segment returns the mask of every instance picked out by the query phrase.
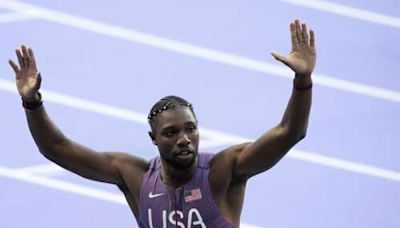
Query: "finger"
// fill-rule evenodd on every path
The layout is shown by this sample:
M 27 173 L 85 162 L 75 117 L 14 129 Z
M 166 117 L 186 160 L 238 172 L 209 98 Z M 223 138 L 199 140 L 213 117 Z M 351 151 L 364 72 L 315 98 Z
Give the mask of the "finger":
M 276 52 L 272 52 L 271 55 L 277 60 L 285 64 L 287 64 L 287 57 L 281 54 Z
M 28 55 L 27 49 L 25 45 L 22 45 L 21 47 L 23 56 L 24 58 L 29 56 Z
M 302 23 L 302 38 L 304 43 L 309 44 L 309 39 L 308 34 L 307 27 L 305 23 Z
M 29 59 L 31 66 L 33 66 L 36 70 L 36 63 L 33 51 L 31 48 L 28 48 Z
M 315 35 L 313 30 L 310 30 L 310 45 L 311 47 L 315 47 Z
M 294 23 L 290 23 L 291 40 L 292 42 L 292 49 L 297 49 L 299 44 L 298 45 L 298 41 L 295 29 L 295 25 Z
M 303 39 L 301 33 L 300 21 L 297 18 L 295 21 L 295 28 L 296 34 L 298 41 L 298 43 L 303 43 Z
M 21 52 L 19 49 L 14 50 L 16 51 L 17 58 L 21 69 L 24 67 L 24 64 Z
M 9 63 L 13 69 L 16 74 L 19 72 L 19 67 L 11 60 L 9 60 Z
M 23 61 L 25 66 L 29 66 L 29 57 L 26 46 L 24 45 L 22 45 L 22 52 L 23 56 L 21 57 L 23 57 Z

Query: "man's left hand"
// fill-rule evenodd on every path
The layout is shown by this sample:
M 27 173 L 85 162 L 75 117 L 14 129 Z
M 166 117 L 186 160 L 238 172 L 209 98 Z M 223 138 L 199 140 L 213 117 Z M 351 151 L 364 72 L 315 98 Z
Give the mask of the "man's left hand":
M 314 68 L 316 61 L 316 57 L 315 38 L 313 30 L 307 31 L 306 23 L 300 23 L 300 20 L 296 20 L 290 24 L 291 37 L 292 43 L 292 50 L 288 57 L 276 52 L 271 53 L 276 60 L 280 61 L 292 69 L 297 75 L 302 76 L 310 76 Z

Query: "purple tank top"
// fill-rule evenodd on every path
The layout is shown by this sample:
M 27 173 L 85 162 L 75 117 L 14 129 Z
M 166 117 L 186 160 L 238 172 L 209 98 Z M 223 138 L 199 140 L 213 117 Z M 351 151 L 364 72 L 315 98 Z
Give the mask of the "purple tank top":
M 204 153 L 199 153 L 197 169 L 193 177 L 187 184 L 176 189 L 167 186 L 161 181 L 160 174 L 161 165 L 159 157 L 154 158 L 151 162 L 150 166 L 142 182 L 140 196 L 140 205 L 139 209 L 140 217 L 139 226 L 142 228 L 196 228 L 234 228 L 236 226 L 226 221 L 214 202 L 208 180 L 209 168 L 209 162 L 213 155 Z

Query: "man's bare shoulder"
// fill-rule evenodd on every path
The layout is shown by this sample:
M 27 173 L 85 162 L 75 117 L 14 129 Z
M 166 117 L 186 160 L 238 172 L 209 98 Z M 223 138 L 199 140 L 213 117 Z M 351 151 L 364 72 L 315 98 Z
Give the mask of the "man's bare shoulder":
M 212 184 L 216 184 L 222 187 L 221 185 L 225 186 L 229 186 L 232 182 L 236 182 L 234 174 L 235 170 L 234 170 L 236 162 L 238 155 L 242 152 L 244 148 L 250 144 L 250 141 L 245 143 L 239 144 L 231 146 L 219 152 L 211 159 L 210 164 L 210 180 Z
M 227 148 L 219 152 L 211 159 L 210 163 L 210 167 L 213 167 L 216 163 L 217 167 L 219 165 L 226 165 L 230 163 L 233 163 L 238 155 L 242 152 L 245 147 L 251 144 L 251 142 L 245 142 L 245 143 L 234 145 Z
M 110 156 L 112 161 L 112 165 L 117 168 L 121 181 L 118 185 L 121 191 L 126 195 L 131 195 L 135 200 L 139 200 L 140 192 L 140 188 L 144 177 L 150 165 L 149 162 L 141 158 L 127 153 L 115 152 L 108 152 L 106 156 Z
M 210 186 L 214 200 L 224 217 L 229 219 L 230 222 L 238 223 L 238 218 L 240 218 L 240 213 L 242 206 L 247 178 L 242 179 L 235 176 L 235 167 L 238 156 L 250 143 L 243 143 L 241 144 L 231 146 L 217 153 L 210 161 L 210 169 L 209 178 Z

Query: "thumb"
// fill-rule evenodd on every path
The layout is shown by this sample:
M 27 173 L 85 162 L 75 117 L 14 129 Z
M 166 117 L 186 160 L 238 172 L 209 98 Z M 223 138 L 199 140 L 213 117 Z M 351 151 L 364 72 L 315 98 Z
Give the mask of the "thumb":
M 277 60 L 287 65 L 287 57 L 277 52 L 271 52 L 271 55 Z

